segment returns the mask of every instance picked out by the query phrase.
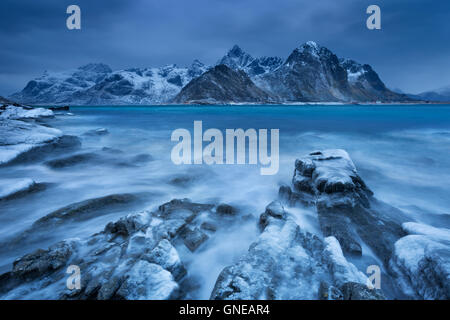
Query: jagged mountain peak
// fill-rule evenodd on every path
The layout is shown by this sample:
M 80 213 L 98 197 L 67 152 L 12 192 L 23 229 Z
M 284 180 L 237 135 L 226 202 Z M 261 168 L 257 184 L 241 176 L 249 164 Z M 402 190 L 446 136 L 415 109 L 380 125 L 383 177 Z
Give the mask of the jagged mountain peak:
M 217 62 L 217 65 L 223 64 L 235 70 L 242 69 L 243 69 L 251 63 L 254 59 L 251 55 L 242 50 L 238 45 L 234 45 L 227 53 L 224 57 Z
M 407 101 L 408 97 L 389 91 L 370 65 L 362 64 L 350 59 L 340 59 L 330 50 L 314 41 L 308 41 L 293 50 L 287 59 L 266 56 L 255 58 L 235 44 L 216 64 L 224 65 L 240 74 L 245 73 L 255 85 L 280 102 L 317 101 Z M 89 63 L 76 69 L 47 73 L 30 81 L 22 91 L 11 96 L 12 99 L 25 103 L 44 104 L 64 104 L 68 103 L 85 104 L 149 104 L 169 102 L 190 82 L 215 67 L 207 66 L 198 60 L 194 60 L 190 66 L 180 67 L 174 64 L 160 67 L 144 68 L 136 68 L 114 71 L 105 63 Z M 202 78 L 202 88 L 210 89 L 214 86 L 206 85 L 206 81 L 215 81 L 221 79 L 228 83 L 229 88 L 233 88 L 232 81 L 243 85 L 247 83 L 235 74 L 230 73 L 228 77 L 221 77 L 229 73 L 219 70 Z M 232 99 L 232 94 L 225 94 L 226 99 Z M 242 93 L 238 90 L 232 90 L 233 94 Z
M 265 102 L 269 100 L 269 95 L 254 84 L 246 73 L 242 70 L 235 70 L 224 64 L 219 64 L 209 70 L 193 80 L 185 86 L 175 98 L 172 102 L 179 103 L 207 103 L 211 104 L 237 102 L 241 103 L 246 102 Z
M 327 57 L 333 56 L 334 54 L 327 48 L 319 44 L 314 41 L 307 41 L 294 50 L 294 52 L 296 52 L 301 55 L 305 56 L 307 55 L 314 58 Z
M 241 56 L 245 54 L 246 54 L 239 46 L 235 44 L 228 52 L 227 55 L 232 56 Z
M 191 67 L 202 67 L 206 65 L 197 59 L 194 59 L 191 65 Z

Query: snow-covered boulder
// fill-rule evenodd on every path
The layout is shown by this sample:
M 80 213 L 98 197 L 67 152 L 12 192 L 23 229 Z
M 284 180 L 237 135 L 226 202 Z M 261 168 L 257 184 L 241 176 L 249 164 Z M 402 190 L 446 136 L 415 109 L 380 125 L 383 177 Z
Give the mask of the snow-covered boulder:
M 83 239 L 70 239 L 60 242 L 46 250 L 41 249 L 16 260 L 11 271 L 0 276 L 0 299 L 164 299 L 181 298 L 184 293 L 180 285 L 186 274 L 185 268 L 175 244 L 182 244 L 185 236 L 184 229 L 197 229 L 203 221 L 199 216 L 210 215 L 223 220 L 219 215 L 215 214 L 215 205 L 194 203 L 186 199 L 175 199 L 162 205 L 156 211 L 146 211 L 130 214 L 114 222 L 109 223 L 102 232 Z M 65 273 L 71 265 L 78 266 L 81 274 L 81 289 L 68 289 L 66 282 L 70 274 Z M 72 214 L 86 211 L 84 207 L 76 204 L 67 207 L 75 210 Z M 89 202 L 80 203 L 90 209 Z M 45 223 L 48 219 L 41 219 Z
M 25 109 L 21 107 L 18 107 L 10 105 L 5 108 L 5 110 L 0 113 L 0 119 L 20 120 L 21 119 L 36 119 L 42 117 L 51 117 L 55 115 L 52 110 L 41 108 L 29 108 Z
M 292 181 L 292 189 L 287 186 L 282 186 L 279 193 L 280 199 L 289 205 L 314 205 L 318 213 L 320 226 L 325 237 L 334 236 L 339 242 L 345 254 L 360 256 L 362 252 L 361 239 L 366 242 L 385 263 L 389 261 L 393 248 L 393 243 L 405 234 L 400 225 L 403 218 L 402 213 L 398 210 L 380 202 L 374 198 L 372 192 L 359 175 L 353 162 L 345 150 L 337 149 L 316 151 L 296 160 L 294 175 Z M 379 237 L 378 234 L 384 234 L 384 237 Z
M 409 234 L 402 238 L 395 243 L 395 251 L 391 261 L 391 268 L 396 271 L 399 278 L 399 282 L 403 284 L 403 289 L 413 296 L 417 296 L 424 299 L 450 299 L 450 229 L 438 228 L 417 223 L 410 222 L 403 224 L 403 229 Z
M 357 270 L 355 266 L 345 259 L 338 241 L 331 237 L 323 241 L 318 237 L 302 230 L 292 217 L 283 210 L 283 215 L 270 215 L 266 212 L 262 216 L 265 226 L 259 238 L 251 245 L 247 253 L 235 264 L 224 269 L 219 276 L 211 295 L 212 299 L 308 299 L 316 299 L 324 297 L 328 299 L 343 299 L 342 289 L 350 283 L 358 283 L 360 292 L 369 292 L 364 296 L 370 299 L 383 298 L 382 294 L 378 291 L 365 288 L 367 278 Z M 274 204 L 270 204 L 270 209 L 274 208 Z
M 69 149 L 80 147 L 80 142 L 77 137 L 64 135 L 60 130 L 39 124 L 36 120 L 47 117 L 54 116 L 51 110 L 40 108 L 28 108 L 9 105 L 4 110 L 0 110 L 0 165 L 4 165 L 16 161 L 25 161 L 42 157 L 51 152 L 60 151 L 65 151 Z
M 123 275 L 124 279 L 116 293 L 116 296 L 128 300 L 166 300 L 171 298 L 176 292 L 178 288 L 178 284 L 174 280 L 172 274 L 161 266 L 144 260 L 139 260 Z

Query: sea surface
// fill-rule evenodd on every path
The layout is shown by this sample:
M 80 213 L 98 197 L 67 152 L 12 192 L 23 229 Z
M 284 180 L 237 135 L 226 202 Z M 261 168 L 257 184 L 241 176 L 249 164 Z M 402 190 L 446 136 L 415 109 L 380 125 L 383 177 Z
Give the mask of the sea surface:
M 9 241 L 31 226 L 34 221 L 60 208 L 79 201 L 114 194 L 138 194 L 140 201 L 129 206 L 105 212 L 86 220 L 56 228 L 41 238 L 37 237 L 32 243 L 12 250 L 0 250 L 0 272 L 10 270 L 12 261 L 31 250 L 42 248 L 62 239 L 88 236 L 103 229 L 106 224 L 130 213 L 153 209 L 174 198 L 189 198 L 194 202 L 231 204 L 256 217 L 264 211 L 265 206 L 277 197 L 279 185 L 291 183 L 295 159 L 312 151 L 331 148 L 345 149 L 353 160 L 360 175 L 378 199 L 402 210 L 410 216 L 412 221 L 417 221 L 441 228 L 450 228 L 450 105 L 374 105 L 370 106 L 350 105 L 329 106 L 314 105 L 310 106 L 157 106 L 71 107 L 70 114 L 64 111 L 52 119 L 45 120 L 46 124 L 59 129 L 66 134 L 79 136 L 83 145 L 76 153 L 110 154 L 108 156 L 60 169 L 51 168 L 42 161 L 0 168 L 0 180 L 14 178 L 29 178 L 49 185 L 45 190 L 16 200 L 0 202 L 0 244 Z M 203 131 L 215 127 L 225 133 L 225 129 L 279 129 L 280 165 L 277 175 L 261 175 L 259 165 L 175 165 L 171 160 L 171 150 L 177 143 L 170 140 L 173 130 L 180 128 L 189 130 L 193 138 L 193 125 L 196 120 L 202 120 Z M 219 235 L 198 253 L 182 252 L 191 272 L 197 274 L 203 285 L 199 288 L 197 298 L 208 298 L 215 280 L 222 269 L 236 261 L 256 238 L 259 233 L 254 223 L 240 225 Z M 318 224 L 307 217 L 315 217 L 315 212 L 298 209 L 296 213 L 300 226 L 319 235 Z M 96 136 L 84 135 L 87 131 L 104 127 L 110 134 Z

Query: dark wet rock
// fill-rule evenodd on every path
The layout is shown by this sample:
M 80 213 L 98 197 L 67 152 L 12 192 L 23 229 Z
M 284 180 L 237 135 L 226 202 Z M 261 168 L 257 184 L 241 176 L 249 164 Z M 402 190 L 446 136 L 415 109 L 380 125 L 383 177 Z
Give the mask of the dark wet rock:
M 322 300 L 343 300 L 343 295 L 341 291 L 337 288 L 331 285 L 331 286 L 326 282 L 323 281 L 320 283 L 318 295 L 317 299 Z
M 78 149 L 82 146 L 79 138 L 75 136 L 68 135 L 64 135 L 46 143 L 37 145 L 25 152 L 16 157 L 13 161 L 12 161 L 7 164 L 13 164 L 33 162 L 41 160 L 46 158 L 51 155 L 64 154 Z
M 25 186 L 21 189 L 0 197 L 0 201 L 9 201 L 22 198 L 28 196 L 28 195 L 40 192 L 46 190 L 47 188 L 50 184 L 48 183 L 37 183 L 33 181 L 31 181 L 31 183 Z
M 100 157 L 94 153 L 80 153 L 82 154 L 77 154 L 65 157 L 47 161 L 45 164 L 46 165 L 54 169 L 61 169 L 69 167 L 76 165 L 84 164 L 91 161 L 97 160 Z
M 161 216 L 165 217 L 170 216 L 178 210 L 183 209 L 191 211 L 193 214 L 197 214 L 202 211 L 207 211 L 212 209 L 215 205 L 205 204 L 194 203 L 187 199 L 174 199 L 169 202 L 159 206 L 159 212 Z
M 201 228 L 204 230 L 208 231 L 213 232 L 217 231 L 217 226 L 211 223 L 207 222 L 203 222 L 201 225 Z
M 344 251 L 345 252 L 352 255 L 362 255 L 362 249 L 360 244 L 358 240 L 358 236 L 352 224 L 350 219 L 341 213 L 335 211 L 331 212 L 327 210 L 323 210 L 319 216 L 319 221 L 322 231 L 325 236 L 332 236 L 336 237 L 341 244 Z
M 36 221 L 33 225 L 33 227 L 38 227 L 46 225 L 57 225 L 63 223 L 68 220 L 80 221 L 89 218 L 95 211 L 102 210 L 111 209 L 111 207 L 119 205 L 129 204 L 137 200 L 137 196 L 132 194 L 114 194 L 103 197 L 91 199 L 75 203 L 57 210 Z
M 313 206 L 315 203 L 314 198 L 312 195 L 305 193 L 296 192 L 292 191 L 291 187 L 289 186 L 284 185 L 279 187 L 279 199 L 284 203 L 289 206 L 293 207 L 298 205 L 305 206 Z
M 220 214 L 221 215 L 236 215 L 238 212 L 238 210 L 232 206 L 227 204 L 219 204 L 216 209 L 216 213 Z
M 46 250 L 39 249 L 14 261 L 12 271 L 4 274 L 0 276 L 0 294 L 4 294 L 22 284 L 34 281 L 39 281 L 57 271 L 67 264 L 75 249 L 75 243 L 67 241 L 62 241 L 52 246 Z
M 70 107 L 68 106 L 61 106 L 57 107 L 49 107 L 50 110 L 55 111 L 69 111 L 70 109 Z
M 186 187 L 190 185 L 196 181 L 197 179 L 197 177 L 184 175 L 185 176 L 178 176 L 173 178 L 169 180 L 169 184 L 179 187 Z
M 115 148 L 107 147 L 103 147 L 101 150 L 106 153 L 115 154 L 122 154 L 125 153 L 121 150 Z
M 57 210 L 35 221 L 29 228 L 12 239 L 2 244 L 3 248 L 9 248 L 10 250 L 26 243 L 31 243 L 36 236 L 40 236 L 40 240 L 51 239 L 52 233 L 47 231 L 77 222 L 85 221 L 93 217 L 111 213 L 111 210 L 119 210 L 137 203 L 140 199 L 137 195 L 129 194 L 116 194 L 98 198 L 90 199 L 72 204 Z
M 197 228 L 193 229 L 188 229 L 184 232 L 183 236 L 184 240 L 184 243 L 188 249 L 192 252 L 196 251 L 209 237 L 207 235 Z
M 108 223 L 103 231 L 107 234 L 110 234 L 114 236 L 118 236 L 127 237 L 131 235 L 144 227 L 145 223 L 133 216 L 128 216 L 121 218 L 117 221 Z
M 343 295 L 343 300 L 385 300 L 386 298 L 380 290 L 376 289 L 369 289 L 365 284 L 351 282 L 347 282 L 340 288 Z
M 95 137 L 96 136 L 101 136 L 108 135 L 109 133 L 109 131 L 105 128 L 100 128 L 96 129 L 93 129 L 88 131 L 83 134 L 85 136 Z
M 24 256 L 13 263 L 13 268 L 12 273 L 16 276 L 23 278 L 35 278 L 58 269 L 65 265 L 72 254 L 73 250 L 72 245 L 67 242 L 61 242 L 45 250 L 39 249 L 32 253 Z
M 133 163 L 144 163 L 149 162 L 154 160 L 152 156 L 149 154 L 139 154 L 135 156 L 131 159 L 132 164 Z

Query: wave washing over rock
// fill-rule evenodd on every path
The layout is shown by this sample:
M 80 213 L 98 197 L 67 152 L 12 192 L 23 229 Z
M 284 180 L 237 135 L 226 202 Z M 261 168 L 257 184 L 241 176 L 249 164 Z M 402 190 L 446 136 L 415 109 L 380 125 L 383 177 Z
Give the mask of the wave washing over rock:
M 348 153 L 340 149 L 327 149 L 313 152 L 296 160 L 292 182 L 280 187 L 278 199 L 268 204 L 264 212 L 257 218 L 243 207 L 209 201 L 200 203 L 187 199 L 175 199 L 161 205 L 154 210 L 132 211 L 126 216 L 107 223 L 102 230 L 89 236 L 67 238 L 44 249 L 37 249 L 15 260 L 10 270 L 0 275 L 0 299 L 196 299 L 202 283 L 193 270 L 193 262 L 208 248 L 220 248 L 221 235 L 246 225 L 253 225 L 259 230 L 250 246 L 242 249 L 244 253 L 221 271 L 208 295 L 213 299 L 381 299 L 396 297 L 419 299 L 450 299 L 450 230 L 432 227 L 412 221 L 401 211 L 378 200 L 360 176 Z M 40 116 L 52 116 L 47 110 L 33 109 L 33 117 L 27 117 L 28 111 L 24 108 L 7 106 L 0 115 L 0 125 L 9 127 L 11 132 L 41 133 L 31 141 L 24 139 L 24 135 L 0 135 L 9 138 L 0 145 L 7 166 L 19 160 L 31 164 L 38 156 L 51 170 L 63 170 L 93 159 L 88 156 L 63 156 L 57 161 L 46 161 L 45 155 L 61 153 L 61 147 L 76 149 L 80 143 L 76 137 L 70 138 L 71 143 L 61 144 L 64 133 L 40 123 Z M 94 215 L 100 217 L 118 207 L 122 213 L 129 204 L 152 195 L 142 194 L 113 194 L 71 204 L 38 219 L 19 237 L 2 244 L 2 248 L 21 245 L 36 233 L 82 221 Z M 23 196 L 35 189 L 37 183 L 31 179 L 9 180 L 10 187 L 0 189 L 0 201 Z M 382 271 L 382 285 L 380 290 L 368 286 L 367 261 L 379 266 Z M 67 289 L 68 266 L 79 266 L 81 273 L 81 289 Z M 305 208 L 316 212 L 320 231 L 316 234 L 310 232 L 301 213 Z M 85 139 L 95 139 L 108 134 L 107 129 L 89 131 Z M 116 156 L 120 152 L 104 148 L 100 159 Z M 131 160 L 137 165 L 141 161 L 153 161 L 148 156 L 138 155 Z M 122 163 L 118 160 L 110 163 L 115 166 Z M 47 152 L 35 152 L 44 148 Z

